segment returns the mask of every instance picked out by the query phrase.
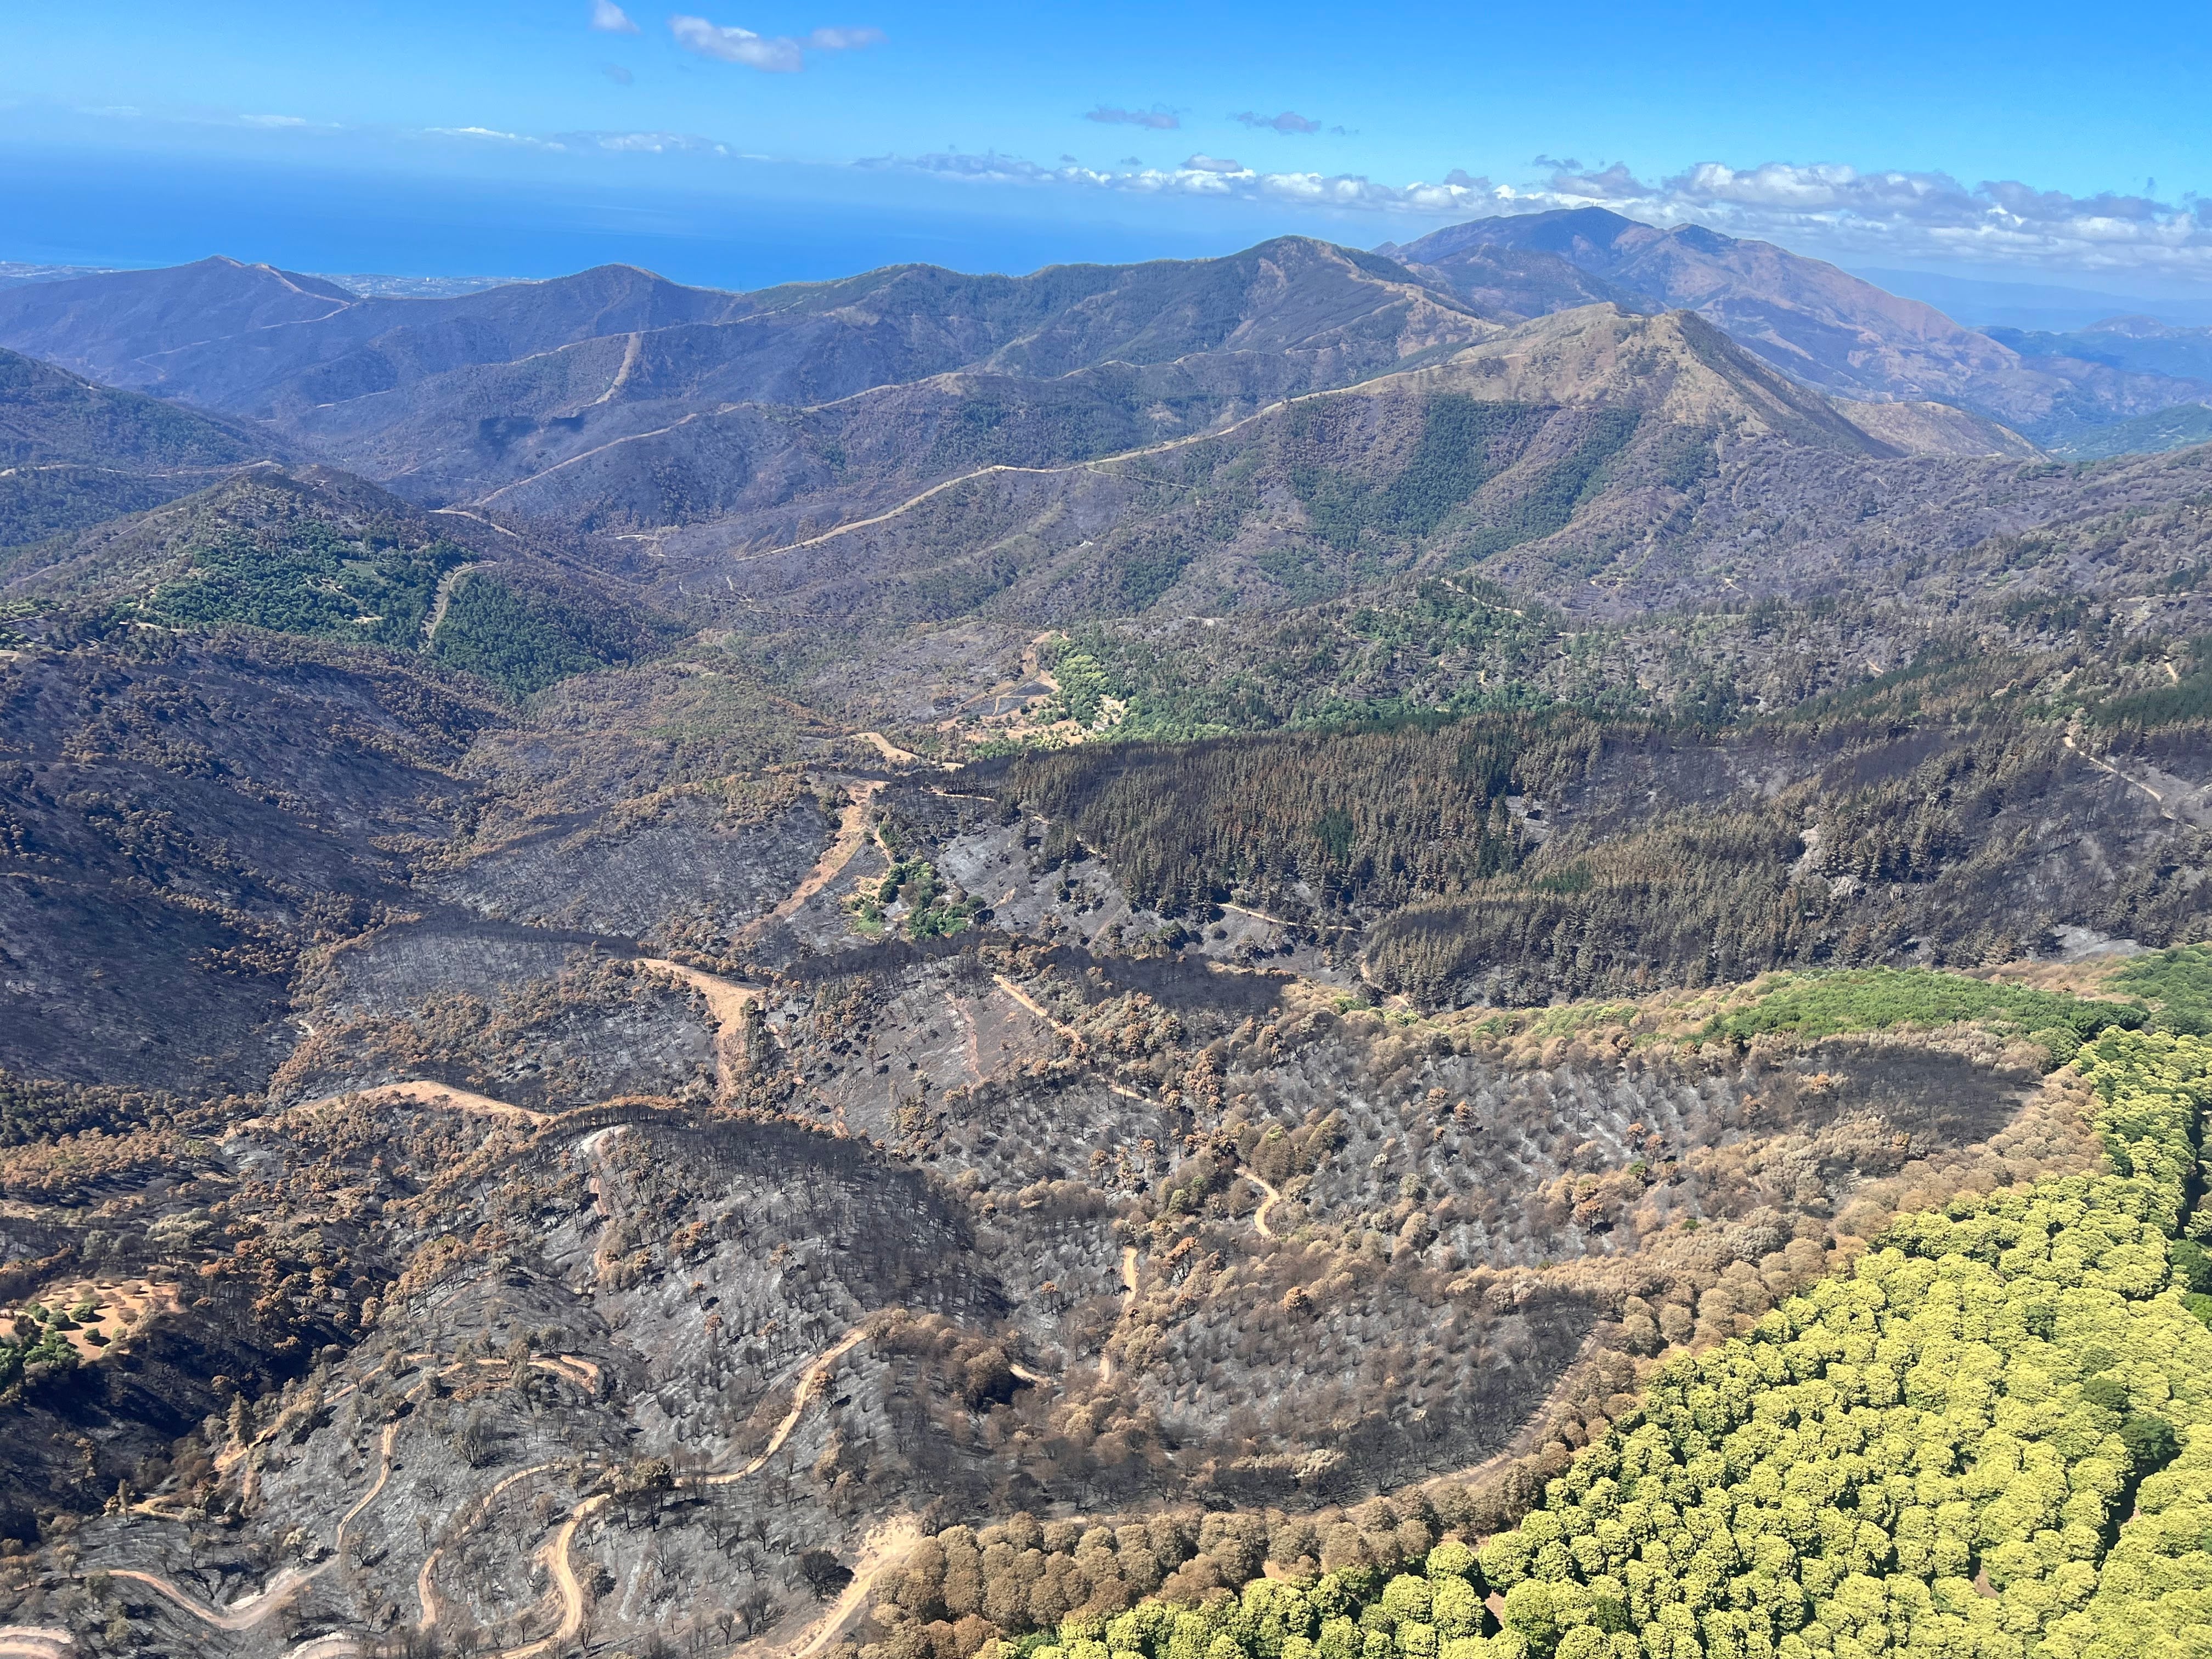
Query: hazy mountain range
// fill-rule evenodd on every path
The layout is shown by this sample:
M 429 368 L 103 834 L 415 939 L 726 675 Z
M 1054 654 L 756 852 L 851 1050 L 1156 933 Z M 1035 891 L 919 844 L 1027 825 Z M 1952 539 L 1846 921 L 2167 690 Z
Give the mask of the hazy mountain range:
M 2206 363 L 2188 351 L 2143 352 L 2127 362 L 2049 349 L 2027 355 L 2002 337 L 1960 326 L 1931 307 L 1891 295 L 1839 269 L 1763 242 L 1738 240 L 1694 226 L 1660 231 L 1599 208 L 1472 222 L 1382 252 L 1440 271 L 1455 287 L 1473 293 L 1486 280 L 1497 246 L 1547 256 L 1655 307 L 1694 310 L 1752 352 L 1812 385 L 1849 398 L 1938 399 L 1990 415 L 2035 436 L 2063 441 L 2081 426 L 2124 418 L 2212 394 Z
M 540 593 L 581 662 L 619 660 L 642 635 L 580 641 L 614 580 L 653 614 L 702 611 L 782 652 L 976 617 L 1013 626 L 1087 617 L 1297 608 L 1468 568 L 1574 611 L 1617 619 L 1747 592 L 1791 598 L 1864 587 L 1869 563 L 2043 522 L 2075 497 L 2071 484 L 2015 479 L 2036 446 L 1992 410 L 2029 409 L 2118 448 L 2190 442 L 2202 422 L 2196 381 L 2153 371 L 2160 362 L 2197 368 L 2188 331 L 2114 324 L 2096 336 L 2001 342 L 1811 259 L 1697 230 L 1659 231 L 1594 210 L 1473 222 L 1378 255 L 1285 238 L 1225 258 L 975 277 L 917 265 L 744 295 L 685 288 L 624 266 L 441 299 L 360 297 L 329 282 L 217 258 L 167 271 L 109 273 L 0 291 L 0 341 L 134 392 L 101 392 L 18 358 L 24 459 L 0 545 L 30 544 L 183 492 L 212 475 L 176 464 L 183 431 L 211 454 L 337 469 L 382 487 Z M 177 548 L 170 530 L 27 548 L 12 561 L 11 592 L 60 599 L 137 548 Z M 52 386 L 107 407 L 161 412 L 175 432 L 103 437 L 106 471 L 82 472 Z M 173 553 L 145 554 L 133 579 L 141 595 L 176 577 Z
M 1821 391 L 1853 398 L 1947 403 L 2062 446 L 2086 426 L 2122 421 L 2212 393 L 2197 353 L 2142 349 L 2128 358 L 2015 349 L 1814 260 L 1693 228 L 1662 232 L 1590 210 L 1486 221 L 1439 232 L 1380 258 L 1290 240 L 1225 259 L 1046 270 L 1029 278 L 968 277 L 916 266 L 743 295 L 679 288 L 634 270 L 611 269 L 433 301 L 358 297 L 330 282 L 215 260 L 172 271 L 119 273 L 20 287 L 0 296 L 0 342 L 94 378 L 261 421 L 317 458 L 398 486 L 424 504 L 447 505 L 513 487 L 613 441 L 704 422 L 678 441 L 716 447 L 718 485 L 684 484 L 665 507 L 640 503 L 636 523 L 661 524 L 712 510 L 737 458 L 755 478 L 805 466 L 757 423 L 784 427 L 857 396 L 870 406 L 829 418 L 863 425 L 878 410 L 900 423 L 958 406 L 963 423 L 989 425 L 992 398 L 1051 406 L 1058 438 L 1021 445 L 1031 462 L 1080 459 L 1137 441 L 1206 429 L 1276 398 L 1405 367 L 1421 352 L 1472 344 L 1528 319 L 1596 301 L 1632 311 L 1693 309 L 1753 354 Z M 775 484 L 778 490 L 842 494 L 850 483 L 825 478 Z

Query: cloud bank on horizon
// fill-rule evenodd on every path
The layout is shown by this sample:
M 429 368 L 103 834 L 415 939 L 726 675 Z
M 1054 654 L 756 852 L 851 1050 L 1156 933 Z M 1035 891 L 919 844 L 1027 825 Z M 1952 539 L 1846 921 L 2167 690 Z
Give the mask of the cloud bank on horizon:
M 1943 171 L 1769 161 L 1745 168 L 1711 160 L 1651 179 L 1620 163 L 1600 167 L 1539 155 L 1533 179 L 1507 183 L 1454 168 L 1437 180 L 1395 185 L 1362 173 L 1273 169 L 1199 149 L 1176 165 L 1149 164 L 1133 155 L 1101 167 L 1064 155 L 1048 166 L 994 150 L 890 154 L 816 163 L 749 151 L 731 142 L 672 130 L 529 132 L 473 124 L 412 129 L 413 136 L 509 150 L 695 156 L 776 166 L 925 174 L 961 185 L 1057 191 L 1066 201 L 1085 195 L 1245 203 L 1325 220 L 1303 227 L 1344 240 L 1380 245 L 1409 240 L 1446 222 L 1593 206 L 1662 228 L 1697 225 L 1861 266 L 1919 263 L 2094 275 L 2130 273 L 2212 283 L 2212 197 L 2107 191 L 2081 196 L 2011 179 L 1966 183 Z M 880 44 L 883 33 L 872 28 L 817 28 L 804 37 L 767 37 L 679 15 L 670 21 L 675 40 L 702 55 L 776 73 L 799 68 L 805 52 L 849 52 Z M 1086 121 L 1165 132 L 1182 129 L 1181 112 L 1159 105 L 1142 110 L 1102 105 L 1085 113 Z M 343 128 L 290 115 L 242 114 L 229 118 L 239 127 L 269 133 Z M 1228 118 L 1254 130 L 1303 136 L 1317 123 L 1287 111 L 1267 118 Z
M 817 200 L 856 258 L 877 244 L 871 213 L 902 224 L 902 257 L 936 246 L 988 264 L 1051 258 L 1060 250 L 1188 252 L 1290 231 L 1373 246 L 1478 216 L 1597 205 L 1657 226 L 1704 225 L 1864 268 L 1925 264 L 2033 276 L 2134 275 L 2122 288 L 2212 287 L 2212 179 L 2189 135 L 2212 51 L 2197 9 L 2157 0 L 2124 31 L 2082 27 L 2077 8 L 1875 3 L 1854 13 L 1854 96 L 1835 97 L 1835 21 L 1820 12 L 1727 0 L 1688 19 L 1642 7 L 1604 8 L 1570 32 L 1540 9 L 1388 8 L 1353 29 L 1318 3 L 1227 6 L 1201 20 L 1080 7 L 1006 14 L 897 0 L 822 0 L 770 10 L 731 0 L 533 0 L 526 6 L 407 0 L 323 9 L 311 28 L 266 29 L 255 6 L 191 9 L 123 0 L 132 27 L 107 27 L 85 7 L 1 7 L 0 142 L 34 196 L 46 156 L 90 182 L 10 226 L 14 246 L 119 261 L 151 245 L 136 157 L 183 180 L 216 212 L 254 219 L 269 197 L 253 178 L 328 177 L 342 192 L 526 186 L 548 236 L 649 224 L 676 260 L 731 212 Z
M 1549 173 L 1533 184 L 1506 185 L 1455 169 L 1438 181 L 1393 185 L 1360 175 L 1261 170 L 1200 154 L 1176 168 L 1095 169 L 1075 165 L 1041 166 L 1016 157 L 953 152 L 864 159 L 860 167 L 906 168 L 969 181 L 1127 193 L 1241 198 L 1312 209 L 1439 220 L 1596 206 L 1664 228 L 1692 224 L 1841 258 L 1936 260 L 2094 270 L 2154 271 L 2212 277 L 2212 198 L 2163 202 L 2148 196 L 2105 192 L 2084 198 L 2008 179 L 1968 185 L 1942 172 L 1768 162 L 1747 169 L 1705 161 L 1660 180 L 1641 179 L 1622 165 L 1591 170 L 1573 161 L 1549 161 Z

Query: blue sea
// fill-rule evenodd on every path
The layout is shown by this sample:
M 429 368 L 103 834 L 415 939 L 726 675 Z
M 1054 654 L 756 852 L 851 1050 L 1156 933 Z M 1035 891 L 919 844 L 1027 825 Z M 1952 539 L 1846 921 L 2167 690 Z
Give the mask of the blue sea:
M 228 159 L 0 148 L 0 262 L 128 268 L 176 264 L 217 253 L 302 271 L 459 277 L 545 277 L 611 262 L 636 264 L 684 283 L 738 289 L 833 277 L 897 263 L 927 262 L 971 271 L 1023 272 L 1055 263 L 1196 257 L 1226 252 L 1287 228 L 1238 211 L 1211 219 L 1149 215 L 1145 223 L 1073 216 L 1038 193 L 893 179 L 857 180 L 842 169 L 759 171 L 774 192 L 745 193 L 746 173 L 732 169 L 731 188 L 647 191 L 612 181 L 410 176 L 254 166 Z

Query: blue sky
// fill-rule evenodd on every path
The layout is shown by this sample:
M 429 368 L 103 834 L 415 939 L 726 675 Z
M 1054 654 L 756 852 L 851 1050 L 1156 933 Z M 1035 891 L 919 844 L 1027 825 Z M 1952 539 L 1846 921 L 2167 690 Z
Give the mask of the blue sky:
M 672 11 L 582 0 L 357 0 L 344 4 L 14 2 L 0 10 L 0 258 L 140 264 L 220 251 L 319 270 L 541 275 L 604 258 L 629 258 L 690 279 L 747 284 L 922 257 L 971 268 L 1025 269 L 1054 259 L 1219 252 L 1285 230 L 1372 246 L 1483 214 L 1594 201 L 1659 222 L 1702 222 L 1860 265 L 1933 269 L 2148 293 L 2212 290 L 2212 150 L 2202 88 L 2212 82 L 2212 25 L 2201 4 L 2111 9 L 1962 4 L 1547 8 L 1417 3 L 1363 11 L 1300 3 L 919 6 L 899 0 L 680 0 Z

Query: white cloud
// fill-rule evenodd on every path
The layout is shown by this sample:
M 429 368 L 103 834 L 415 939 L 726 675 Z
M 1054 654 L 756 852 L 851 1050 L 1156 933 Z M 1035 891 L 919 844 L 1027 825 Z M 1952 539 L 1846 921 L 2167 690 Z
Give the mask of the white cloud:
M 1661 181 L 1643 181 L 1621 165 L 1595 169 L 1539 157 L 1548 175 L 1524 185 L 1499 184 L 1454 168 L 1439 181 L 1389 185 L 1355 174 L 1262 171 L 1201 153 L 1175 168 L 1145 167 L 1131 156 L 1104 170 L 1066 164 L 1048 167 L 1013 156 L 956 153 L 863 159 L 859 167 L 908 168 L 960 179 L 1141 194 L 1239 198 L 1441 222 L 1597 205 L 1664 228 L 1696 223 L 1738 237 L 1772 240 L 1795 250 L 1860 264 L 1899 259 L 2094 273 L 2128 270 L 2212 278 L 2212 198 L 2185 198 L 2177 204 L 2118 191 L 2081 198 L 2008 179 L 1967 187 L 1946 173 L 1772 163 L 1746 169 L 1705 162 Z M 1392 236 L 1405 240 L 1420 233 L 1411 228 Z
M 990 182 L 1063 185 L 1139 194 L 1241 198 L 1308 206 L 1467 217 L 1516 210 L 1514 192 L 1455 170 L 1439 184 L 1381 185 L 1359 175 L 1326 176 L 1312 173 L 1262 173 L 1232 160 L 1195 154 L 1176 169 L 1148 168 L 1127 157 L 1115 172 L 1074 166 L 1043 167 L 1016 156 L 955 152 L 866 159 L 855 164 L 868 168 L 908 168 L 953 178 Z
M 1111 125 L 1127 125 L 1162 131 L 1178 129 L 1181 125 L 1179 115 L 1175 112 L 1158 106 L 1144 112 L 1101 105 L 1086 112 L 1083 118 L 1097 123 Z
M 2204 201 L 2160 202 L 2148 195 L 2107 192 L 2086 197 L 2038 189 L 2016 180 L 1984 180 L 1970 188 L 1946 173 L 1899 170 L 1863 172 L 1848 165 L 1770 162 L 1747 170 L 1707 161 L 1663 180 L 1644 181 L 1619 164 L 1595 172 L 1564 162 L 1527 199 L 1531 206 L 1598 205 L 1658 225 L 1700 224 L 1730 234 L 1778 240 L 1796 248 L 1854 258 L 1901 258 L 2081 270 L 2165 270 L 2212 276 L 2212 226 Z
M 639 27 L 619 5 L 610 0 L 592 0 L 592 13 L 589 27 L 596 31 L 617 33 L 636 34 L 640 33 Z
M 670 18 L 670 30 L 679 46 L 696 54 L 751 67 L 766 72 L 796 73 L 804 68 L 805 49 L 836 52 L 859 50 L 883 43 L 885 37 L 880 30 L 871 27 L 823 27 L 813 30 L 804 42 L 788 36 L 767 37 L 740 27 L 719 25 L 701 17 L 679 15 Z
M 720 26 L 699 16 L 677 15 L 670 19 L 670 28 L 678 46 L 696 54 L 751 67 L 767 72 L 793 73 L 804 68 L 803 51 L 799 42 L 787 37 L 765 37 L 743 27 Z
M 570 149 L 594 149 L 619 153 L 639 154 L 696 154 L 727 158 L 736 154 L 722 143 L 693 134 L 653 131 L 627 131 L 620 132 L 573 132 L 558 135 L 560 147 Z
M 1322 123 L 1287 110 L 1273 116 L 1264 116 L 1250 111 L 1237 113 L 1229 118 L 1249 128 L 1271 130 L 1284 134 L 1311 134 L 1321 131 Z
M 478 125 L 459 127 L 434 127 L 424 130 L 433 136 L 474 140 L 521 148 L 538 149 L 558 151 L 568 148 L 559 141 L 490 129 Z
M 239 118 L 243 124 L 258 127 L 274 129 L 303 128 L 314 125 L 303 118 L 287 115 L 247 113 Z

